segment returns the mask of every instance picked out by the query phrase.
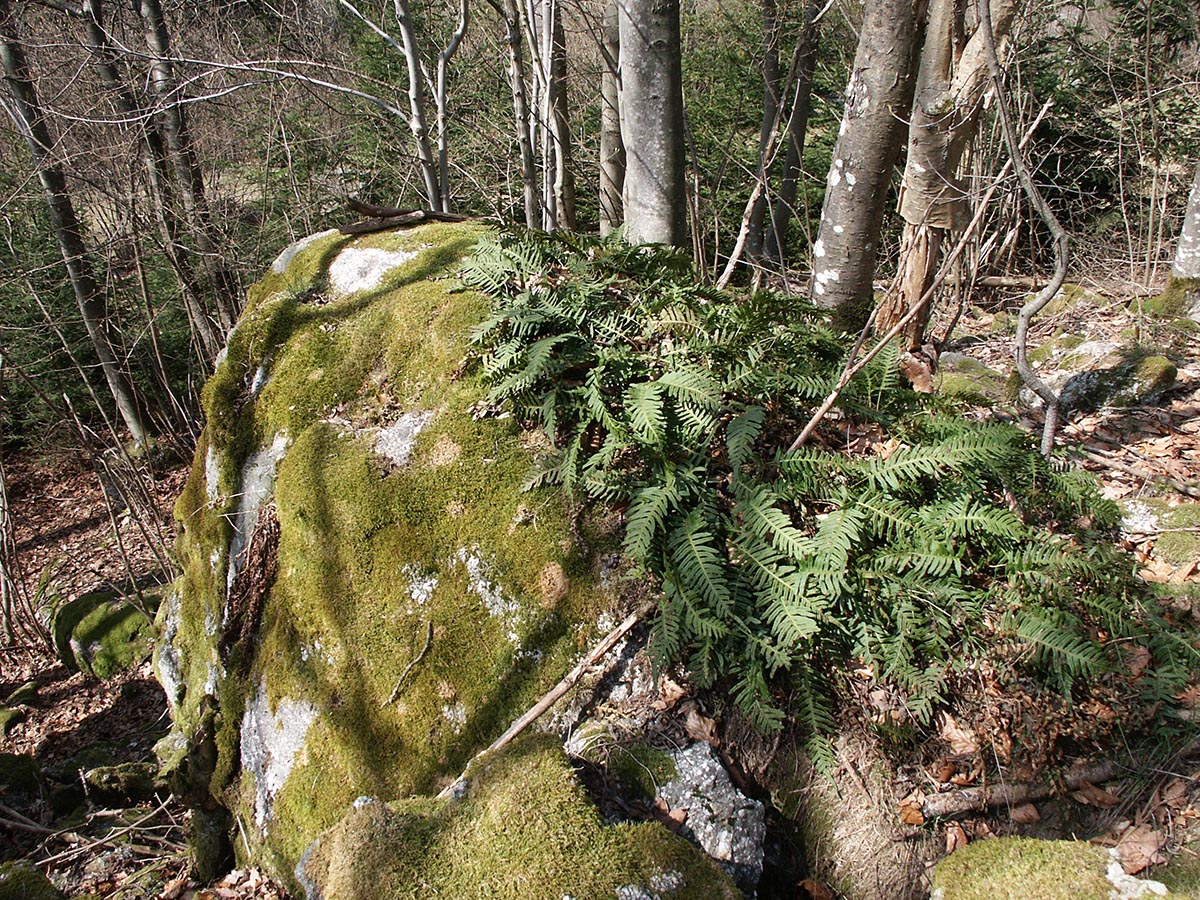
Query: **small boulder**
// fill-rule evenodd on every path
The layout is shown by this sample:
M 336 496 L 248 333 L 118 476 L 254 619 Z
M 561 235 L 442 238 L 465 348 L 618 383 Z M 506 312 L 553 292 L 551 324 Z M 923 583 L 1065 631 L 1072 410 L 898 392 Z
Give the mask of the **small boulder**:
M 44 874 L 28 864 L 11 862 L 0 864 L 0 900 L 60 900 L 64 896 L 50 881 Z
M 7 736 L 12 732 L 17 725 L 24 721 L 27 716 L 27 712 L 23 709 L 19 709 L 0 707 L 0 735 Z
M 85 773 L 83 778 L 89 796 L 94 803 L 107 806 L 132 806 L 152 799 L 160 786 L 156 767 L 152 764 L 132 762 L 114 766 L 103 766 L 90 769 Z
M 102 679 L 109 678 L 144 662 L 151 654 L 154 638 L 153 623 L 145 613 L 112 592 L 99 592 L 82 596 L 62 606 L 54 615 L 51 624 L 56 649 L 60 659 L 69 670 L 81 671 Z

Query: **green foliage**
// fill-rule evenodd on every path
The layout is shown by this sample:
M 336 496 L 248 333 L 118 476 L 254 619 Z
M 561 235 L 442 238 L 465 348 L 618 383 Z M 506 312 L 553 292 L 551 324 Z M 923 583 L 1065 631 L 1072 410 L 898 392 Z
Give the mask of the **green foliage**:
M 1006 425 L 983 425 L 921 409 L 884 359 L 855 379 L 842 402 L 842 414 L 888 420 L 890 452 L 860 458 L 813 447 L 782 451 L 839 374 L 848 340 L 829 331 L 820 312 L 794 299 L 767 295 L 735 298 L 696 284 L 684 259 L 672 251 L 557 236 L 515 234 L 482 243 L 463 278 L 492 297 L 492 312 L 475 334 L 494 404 L 509 403 L 519 417 L 540 421 L 556 445 L 531 481 L 558 483 L 594 499 L 626 507 L 625 551 L 662 581 L 662 598 L 652 640 L 661 660 L 685 656 L 701 684 L 730 678 L 733 698 L 761 729 L 779 725 L 782 679 L 789 674 L 794 695 L 788 704 L 818 736 L 832 726 L 830 666 L 853 660 L 900 688 L 917 718 L 927 720 L 956 671 L 1003 646 L 1063 691 L 1111 666 L 1111 639 L 1138 639 L 1144 621 L 1133 598 L 1130 561 L 1104 542 L 1119 513 L 1081 472 L 1060 471 L 1037 455 L 1025 433 Z

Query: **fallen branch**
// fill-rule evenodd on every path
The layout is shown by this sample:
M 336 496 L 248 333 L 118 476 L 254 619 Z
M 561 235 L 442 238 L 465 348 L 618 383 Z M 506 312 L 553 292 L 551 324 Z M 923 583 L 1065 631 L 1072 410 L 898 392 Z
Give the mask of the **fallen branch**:
M 413 670 L 421 663 L 428 653 L 431 647 L 433 636 L 433 625 L 431 619 L 427 624 L 425 643 L 418 655 L 411 660 L 399 676 L 392 692 L 388 699 L 383 705 L 389 705 L 397 700 L 404 684 Z
M 453 213 L 447 213 L 418 209 L 405 209 L 393 207 L 378 206 L 350 197 L 346 204 L 355 212 L 371 217 L 363 222 L 340 226 L 338 230 L 343 234 L 352 235 L 363 234 L 402 226 L 413 225 L 428 221 L 435 221 L 456 223 L 469 221 L 470 217 Z
M 1065 774 L 1061 783 L 1033 782 L 974 787 L 927 796 L 921 804 L 921 811 L 926 819 L 955 817 L 997 806 L 1018 806 L 1048 797 L 1060 791 L 1063 786 L 1070 790 L 1079 790 L 1085 783 L 1095 785 L 1115 778 L 1121 768 L 1112 760 L 1077 766 Z
M 1200 500 L 1200 485 L 1130 465 L 1103 455 L 1083 449 L 1074 449 L 1073 452 L 1097 464 L 1116 471 L 1121 471 L 1166 486 L 1179 493 Z
M 80 845 L 38 861 L 36 866 L 44 866 L 67 859 L 73 858 L 98 848 L 112 843 L 125 835 L 139 830 L 142 825 L 164 811 L 168 805 L 174 798 L 173 794 L 162 801 L 160 805 L 146 815 L 129 825 L 111 832 L 105 837 L 94 840 L 79 839 Z M 62 833 L 68 838 L 79 838 L 74 833 Z
M 647 601 L 641 605 L 615 628 L 581 660 L 579 664 L 561 680 L 529 710 L 511 724 L 507 730 L 489 746 L 475 755 L 467 767 L 483 756 L 504 747 L 547 711 L 573 687 L 591 668 L 605 656 L 644 618 L 656 607 L 654 601 Z M 464 773 L 437 795 L 437 799 L 445 799 L 454 795 L 465 782 L 465 768 Z

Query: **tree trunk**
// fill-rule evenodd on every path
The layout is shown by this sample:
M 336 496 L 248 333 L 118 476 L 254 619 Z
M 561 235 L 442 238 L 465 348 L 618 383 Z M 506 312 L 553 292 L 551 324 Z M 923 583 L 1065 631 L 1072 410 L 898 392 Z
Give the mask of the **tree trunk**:
M 105 27 L 102 0 L 84 0 L 81 11 L 87 37 L 88 48 L 102 82 L 110 94 L 114 105 L 127 121 L 138 123 L 141 139 L 147 151 L 146 168 L 155 202 L 156 217 L 164 239 L 164 250 L 179 283 L 185 309 L 203 364 L 211 365 L 221 348 L 223 341 L 215 330 L 197 286 L 195 274 L 174 208 L 168 154 L 161 135 L 154 122 L 146 117 L 141 105 L 121 76 L 116 63 L 116 53 Z M 219 297 L 213 299 L 218 306 L 221 301 Z
M 903 136 L 903 124 L 912 105 L 916 55 L 925 9 L 925 0 L 867 0 L 855 57 L 846 92 L 845 109 L 833 155 L 817 239 L 813 248 L 812 299 L 821 306 L 835 310 L 835 319 L 850 329 L 866 320 L 873 298 L 872 283 L 879 237 L 891 175 Z
M 575 196 L 575 183 L 572 158 L 567 93 L 567 62 L 562 6 L 555 0 L 550 28 L 549 91 L 550 134 L 553 140 L 553 176 L 552 185 L 555 201 L 556 218 L 555 227 L 573 232 L 576 225 Z
M 761 260 L 763 253 L 764 231 L 768 208 L 768 189 L 771 160 L 765 158 L 775 144 L 771 141 L 779 116 L 781 82 L 778 47 L 780 26 L 776 0 L 761 0 L 763 43 L 763 106 L 757 168 L 764 179 L 764 188 L 758 197 L 751 211 L 745 251 L 748 259 L 755 263 Z
M 149 436 L 139 399 L 132 383 L 120 365 L 114 349 L 106 300 L 94 277 L 82 238 L 82 230 L 69 195 L 63 172 L 51 156 L 54 143 L 33 86 L 8 0 L 0 0 L 0 58 L 12 98 L 18 127 L 30 150 L 46 200 L 51 221 L 84 324 L 121 417 L 135 442 L 144 445 Z
M 905 350 L 913 356 L 906 364 L 931 372 L 934 354 L 922 350 L 932 303 L 927 294 L 937 269 L 939 249 L 951 232 L 963 229 L 968 213 L 968 192 L 959 168 L 965 151 L 977 130 L 988 80 L 988 72 L 983 32 L 979 27 L 964 44 L 964 8 L 955 0 L 932 0 L 909 127 L 908 155 L 901 187 L 900 212 L 905 222 L 898 275 L 876 315 L 876 328 L 886 331 L 921 303 L 921 311 L 906 325 L 902 334 Z M 1015 0 L 991 0 L 991 12 L 996 41 L 1001 40 L 1010 28 L 1015 8 Z
M 1187 208 L 1171 272 L 1172 277 L 1179 280 L 1200 280 L 1200 165 L 1198 165 L 1189 197 Z
M 460 0 L 458 25 L 446 46 L 439 53 L 438 58 L 435 103 L 437 122 L 437 133 L 439 168 L 439 188 L 440 206 L 436 208 L 443 212 L 450 212 L 452 208 L 450 195 L 449 172 L 448 93 L 447 77 L 450 62 L 457 52 L 468 29 L 470 8 L 469 0 Z
M 415 36 L 412 19 L 407 0 L 394 0 L 394 8 L 403 45 L 408 75 L 408 93 L 410 108 L 409 125 L 415 141 L 419 166 L 425 187 L 426 196 L 432 211 L 447 211 L 441 208 L 441 193 L 438 174 L 438 168 L 429 140 L 427 121 L 423 71 Z
M 175 178 L 175 186 L 183 202 L 183 212 L 215 298 L 218 322 L 226 334 L 234 328 L 240 307 L 240 290 L 236 278 L 225 265 L 218 246 L 206 197 L 202 171 L 190 133 L 171 59 L 170 37 L 159 0 L 133 0 L 134 7 L 143 20 L 146 41 L 150 51 L 150 83 L 159 104 L 157 115 L 159 128 Z
M 771 219 L 764 243 L 764 261 L 770 268 L 780 269 L 784 261 L 783 253 L 786 242 L 786 235 L 798 195 L 808 121 L 811 110 L 811 92 L 819 42 L 819 16 L 825 7 L 822 0 L 810 0 L 806 8 L 804 28 L 799 39 L 802 43 L 794 95 L 787 122 L 788 142 L 777 200 L 771 211 Z
M 627 164 L 623 195 L 627 238 L 631 243 L 652 242 L 684 247 L 688 239 L 684 169 L 685 165 L 679 0 L 617 0 L 619 11 L 621 89 L 620 101 L 621 125 Z
M 506 42 L 509 54 L 509 80 L 512 91 L 514 116 L 521 159 L 521 169 L 526 227 L 537 228 L 540 214 L 540 201 L 537 183 L 537 174 L 533 135 L 530 129 L 530 112 L 525 80 L 525 69 L 522 49 L 521 24 L 520 13 L 515 0 L 503 0 L 502 12 L 506 29 Z
M 601 90 L 599 219 L 600 233 L 605 237 L 621 225 L 624 216 L 622 198 L 626 162 L 624 145 L 621 134 L 619 103 L 619 14 L 616 0 L 606 2 L 603 24 Z

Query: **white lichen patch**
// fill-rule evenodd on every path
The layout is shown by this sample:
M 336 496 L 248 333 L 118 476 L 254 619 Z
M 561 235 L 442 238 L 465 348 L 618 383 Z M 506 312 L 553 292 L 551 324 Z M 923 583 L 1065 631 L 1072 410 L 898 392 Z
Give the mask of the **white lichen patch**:
M 264 682 L 260 681 L 256 695 L 245 711 L 242 719 L 240 749 L 243 771 L 253 774 L 255 785 L 255 823 L 261 830 L 272 816 L 274 800 L 286 782 L 303 747 L 308 731 L 316 717 L 317 709 L 305 700 L 281 699 L 272 713 Z
M 289 443 L 287 433 L 282 431 L 274 436 L 271 446 L 252 453 L 243 467 L 238 508 L 233 520 L 233 530 L 229 546 L 227 578 L 227 590 L 231 588 L 243 562 L 243 553 L 249 542 L 262 503 L 271 493 L 277 466 L 286 453 Z
M 206 496 L 210 504 L 217 501 L 219 492 L 220 458 L 214 447 L 210 443 L 205 456 L 205 474 Z
M 476 550 L 462 548 L 456 552 L 456 560 L 466 568 L 469 589 L 481 600 L 492 617 L 503 620 L 509 628 L 509 637 L 514 643 L 520 638 L 514 633 L 515 621 L 520 609 L 516 600 L 506 596 L 500 588 L 491 578 L 487 566 Z
M 349 247 L 341 251 L 329 266 L 329 276 L 331 287 L 339 293 L 347 295 L 360 291 L 372 290 L 378 287 L 389 272 L 415 258 L 418 252 L 412 251 Z
M 1113 886 L 1111 895 L 1112 900 L 1135 900 L 1149 896 L 1165 896 L 1169 893 L 1166 885 L 1161 882 L 1139 878 L 1125 873 L 1115 848 L 1109 849 L 1110 861 L 1107 868 L 1106 877 Z
M 387 458 L 398 467 L 405 467 L 410 460 L 419 434 L 432 420 L 434 415 L 433 411 L 416 411 L 403 414 L 393 425 L 379 432 L 375 439 L 374 448 L 376 453 Z
M 156 674 L 170 704 L 177 705 L 183 698 L 185 684 L 182 669 L 182 660 L 180 652 L 174 645 L 181 621 L 181 599 L 177 591 L 171 591 L 166 597 L 166 609 L 162 622 L 156 660 Z
M 439 583 L 439 579 L 435 574 L 423 572 L 414 565 L 408 564 L 403 567 L 402 572 L 408 583 L 407 593 L 417 608 L 423 608 L 429 603 Z M 409 607 L 409 612 L 415 611 L 413 607 Z
M 1154 534 L 1159 531 L 1159 517 L 1146 505 L 1136 500 L 1125 504 L 1125 514 L 1120 523 L 1121 530 L 1126 533 Z
M 456 735 L 462 733 L 467 723 L 467 711 L 465 705 L 460 701 L 458 702 L 443 704 L 441 712 L 442 716 L 451 727 L 453 731 Z
M 293 243 L 282 251 L 272 264 L 272 271 L 278 274 L 283 274 L 297 255 L 305 249 L 325 237 L 337 233 L 336 229 L 331 229 L 306 237 Z

